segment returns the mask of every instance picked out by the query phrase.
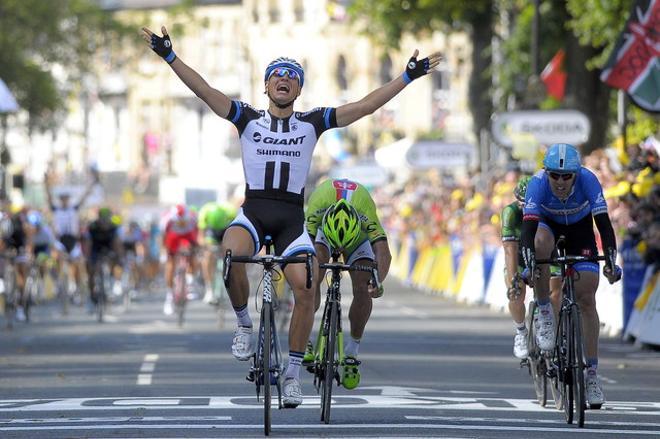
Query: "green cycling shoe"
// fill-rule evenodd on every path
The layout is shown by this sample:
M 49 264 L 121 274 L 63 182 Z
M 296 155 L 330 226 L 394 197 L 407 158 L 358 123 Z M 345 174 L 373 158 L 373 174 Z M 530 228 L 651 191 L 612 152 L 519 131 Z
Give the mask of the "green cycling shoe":
M 343 387 L 349 390 L 355 389 L 359 385 L 360 379 L 360 375 L 358 367 L 361 362 L 355 358 L 351 356 L 347 356 L 343 363 L 343 368 L 342 383 Z
M 309 366 L 313 364 L 315 359 L 315 356 L 314 347 L 310 340 L 307 343 L 305 352 L 302 361 L 302 365 L 305 366 Z

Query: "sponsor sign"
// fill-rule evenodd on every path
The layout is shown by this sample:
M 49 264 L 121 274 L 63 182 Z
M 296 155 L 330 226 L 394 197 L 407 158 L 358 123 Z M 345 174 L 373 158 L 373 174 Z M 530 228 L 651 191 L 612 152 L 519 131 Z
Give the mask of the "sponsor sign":
M 580 144 L 588 140 L 590 132 L 590 122 L 586 115 L 576 110 L 553 110 L 547 111 L 536 110 L 518 111 L 493 114 L 491 127 L 494 140 L 501 145 L 509 147 L 513 146 L 515 136 L 521 133 L 531 135 L 540 143 L 545 144 L 559 143 Z
M 451 143 L 439 141 L 419 141 L 412 144 L 405 154 L 405 158 L 408 164 L 414 169 L 445 168 L 445 169 L 470 166 L 476 159 L 476 148 L 472 145 L 465 143 Z

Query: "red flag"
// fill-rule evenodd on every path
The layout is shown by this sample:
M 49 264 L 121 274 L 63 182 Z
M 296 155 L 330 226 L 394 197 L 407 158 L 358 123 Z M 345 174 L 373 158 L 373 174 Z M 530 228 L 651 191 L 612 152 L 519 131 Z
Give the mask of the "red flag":
M 559 101 L 563 100 L 565 93 L 565 88 L 567 75 L 563 68 L 565 53 L 563 49 L 560 49 L 550 61 L 541 73 L 540 77 L 541 81 L 545 84 L 548 95 L 553 97 Z
M 603 69 L 600 77 L 602 81 L 615 88 L 625 90 L 637 105 L 650 112 L 660 112 L 660 0 L 637 0 L 634 4 L 629 18 L 606 65 Z

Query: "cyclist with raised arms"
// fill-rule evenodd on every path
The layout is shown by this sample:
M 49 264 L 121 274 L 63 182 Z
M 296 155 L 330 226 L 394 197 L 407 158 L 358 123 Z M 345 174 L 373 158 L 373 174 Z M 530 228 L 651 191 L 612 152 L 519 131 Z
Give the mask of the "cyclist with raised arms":
M 237 256 L 253 255 L 260 251 L 267 234 L 273 238 L 276 254 L 290 256 L 314 250 L 304 225 L 303 194 L 314 148 L 320 135 L 328 129 L 346 126 L 375 111 L 399 93 L 412 81 L 426 74 L 439 63 L 440 55 L 436 53 L 417 61 L 417 49 L 408 62 L 404 73 L 356 102 L 348 103 L 337 108 L 323 107 L 302 113 L 293 111 L 294 102 L 301 93 L 305 80 L 302 65 L 290 58 L 277 58 L 267 66 L 264 76 L 264 90 L 269 99 L 268 110 L 258 110 L 243 102 L 232 100 L 211 86 L 196 72 L 175 55 L 169 35 L 163 25 L 161 37 L 143 27 L 143 36 L 154 51 L 166 61 L 183 82 L 219 116 L 232 122 L 237 128 L 242 147 L 242 154 L 246 185 L 245 201 L 236 218 L 228 228 L 223 239 L 223 251 L 230 250 Z M 283 385 L 283 405 L 291 409 L 303 402 L 299 378 L 301 362 L 314 319 L 314 288 L 306 289 L 306 267 L 302 264 L 289 264 L 284 269 L 285 277 L 293 289 L 295 301 L 289 333 L 289 360 Z M 253 355 L 254 347 L 252 323 L 247 307 L 249 286 L 244 264 L 232 264 L 230 276 L 229 294 L 238 319 L 232 350 L 237 359 L 246 361 Z
M 203 258 L 203 275 L 206 288 L 205 295 L 203 301 L 210 304 L 217 303 L 213 290 L 217 260 L 217 255 L 216 248 L 221 245 L 224 234 L 226 229 L 235 218 L 237 213 L 235 208 L 227 203 L 210 202 L 203 205 L 198 215 L 198 226 L 200 237 L 205 246 L 205 250 Z
M 310 196 L 306 213 L 307 230 L 314 240 L 317 258 L 320 264 L 328 262 L 333 251 L 339 251 L 348 265 L 356 264 L 367 265 L 375 260 L 380 282 L 384 280 L 389 270 L 391 258 L 386 235 L 377 215 L 376 206 L 367 189 L 358 183 L 344 179 L 338 180 L 331 179 L 321 183 Z M 372 309 L 372 298 L 380 297 L 383 293 L 382 286 L 377 290 L 369 284 L 372 274 L 365 272 L 350 272 L 353 289 L 353 299 L 349 310 L 350 334 L 345 349 L 345 360 L 341 384 L 347 389 L 355 389 L 360 381 L 358 354 L 361 339 Z M 316 280 L 315 310 L 319 309 L 321 299 L 320 288 L 326 270 L 322 270 Z M 312 345 L 309 341 L 304 360 L 306 363 L 313 361 Z
M 547 265 L 535 266 L 536 258 L 545 259 L 550 257 L 558 237 L 563 234 L 566 239 L 566 252 L 570 255 L 596 256 L 598 252 L 593 227 L 594 221 L 600 234 L 603 249 L 607 258 L 603 273 L 611 284 L 621 279 L 621 269 L 616 264 L 617 249 L 615 236 L 600 183 L 595 175 L 581 164 L 579 152 L 573 145 L 560 143 L 549 146 L 543 161 L 544 169 L 538 172 L 530 181 L 526 193 L 521 236 L 522 255 L 526 266 L 531 274 L 528 280 L 534 288 L 539 308 L 537 339 L 540 349 L 549 351 L 554 348 L 555 336 L 555 319 L 549 299 L 549 269 Z M 600 381 L 597 375 L 598 357 L 599 321 L 595 296 L 599 280 L 599 267 L 597 263 L 583 262 L 574 265 L 574 269 L 579 273 L 575 280 L 575 293 L 583 319 L 583 335 L 587 367 L 586 382 L 587 402 L 591 408 L 600 408 L 605 400 Z
M 531 178 L 530 176 L 523 176 L 519 180 L 514 190 L 515 201 L 504 207 L 501 217 L 501 231 L 502 241 L 505 257 L 505 266 L 504 273 L 507 290 L 508 306 L 510 314 L 513 319 L 516 331 L 513 350 L 514 356 L 520 359 L 528 358 L 528 329 L 525 325 L 525 302 L 526 288 L 521 276 L 524 269 L 523 259 L 519 243 L 523 214 L 522 209 L 528 184 Z M 554 308 L 557 309 L 561 295 L 561 274 L 558 267 L 552 265 L 550 285 L 551 293 L 550 298 Z

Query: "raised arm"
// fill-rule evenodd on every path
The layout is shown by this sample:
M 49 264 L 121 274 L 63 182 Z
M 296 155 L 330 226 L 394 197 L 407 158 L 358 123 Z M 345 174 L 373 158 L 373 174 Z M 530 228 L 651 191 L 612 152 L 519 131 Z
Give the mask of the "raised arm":
M 224 94 L 216 89 L 212 88 L 197 72 L 187 65 L 177 57 L 172 48 L 172 43 L 164 25 L 161 28 L 163 35 L 162 37 L 155 34 L 146 27 L 141 28 L 143 32 L 142 36 L 152 49 L 167 62 L 183 83 L 201 99 L 220 117 L 226 118 L 229 113 L 231 106 L 231 100 Z
M 337 108 L 336 113 L 337 123 L 339 127 L 347 126 L 365 116 L 371 114 L 390 100 L 405 88 L 412 81 L 426 74 L 437 66 L 441 58 L 440 53 L 434 53 L 418 62 L 417 57 L 420 51 L 416 50 L 407 65 L 404 73 L 391 81 L 370 93 L 359 101 L 346 104 Z

